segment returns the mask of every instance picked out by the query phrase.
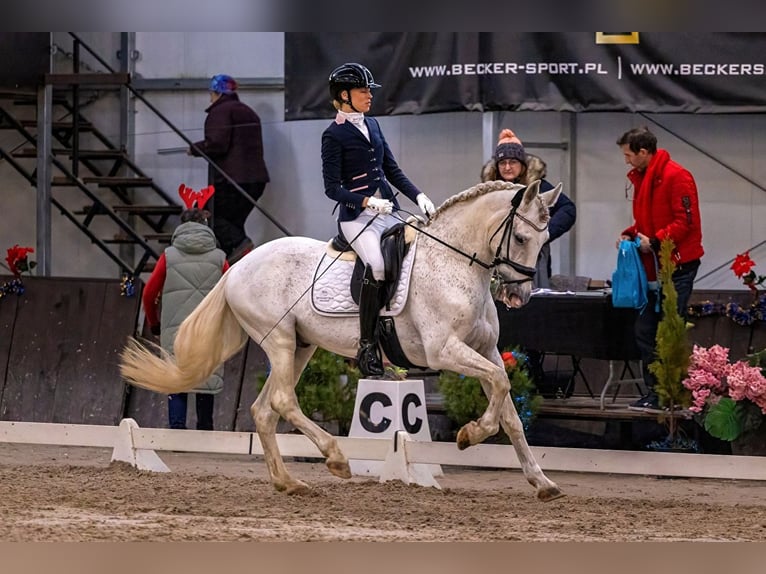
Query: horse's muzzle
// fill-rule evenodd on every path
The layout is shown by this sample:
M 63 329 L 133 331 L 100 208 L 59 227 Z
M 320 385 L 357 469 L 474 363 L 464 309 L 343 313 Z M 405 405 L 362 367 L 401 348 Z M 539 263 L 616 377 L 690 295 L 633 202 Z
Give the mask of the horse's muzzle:
M 503 283 L 497 290 L 495 294 L 495 299 L 503 303 L 509 308 L 519 308 L 528 303 L 531 293 L 531 282 L 523 283 Z

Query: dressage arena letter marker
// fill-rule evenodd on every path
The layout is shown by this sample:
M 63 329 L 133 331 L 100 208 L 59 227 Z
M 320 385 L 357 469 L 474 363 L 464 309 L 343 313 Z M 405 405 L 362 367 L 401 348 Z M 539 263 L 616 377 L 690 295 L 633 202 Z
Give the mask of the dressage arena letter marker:
M 422 380 L 384 380 L 360 379 L 358 383 L 355 405 L 349 436 L 359 438 L 394 438 L 396 431 L 406 431 L 413 440 L 430 443 L 431 437 L 425 404 L 424 384 Z M 352 474 L 362 476 L 380 476 L 384 461 L 351 460 L 349 462 Z M 432 476 L 441 476 L 443 472 L 439 464 L 416 464 L 417 470 Z

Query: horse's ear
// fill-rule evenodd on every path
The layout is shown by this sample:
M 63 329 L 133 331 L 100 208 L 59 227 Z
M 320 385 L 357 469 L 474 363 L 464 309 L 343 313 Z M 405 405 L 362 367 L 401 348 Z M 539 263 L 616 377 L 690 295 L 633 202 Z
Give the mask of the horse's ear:
M 546 206 L 550 208 L 556 204 L 561 193 L 563 188 L 563 183 L 559 182 L 554 189 L 541 193 L 540 196 Z
M 536 180 L 528 185 L 525 190 L 523 198 L 523 204 L 529 204 L 538 194 L 541 180 Z

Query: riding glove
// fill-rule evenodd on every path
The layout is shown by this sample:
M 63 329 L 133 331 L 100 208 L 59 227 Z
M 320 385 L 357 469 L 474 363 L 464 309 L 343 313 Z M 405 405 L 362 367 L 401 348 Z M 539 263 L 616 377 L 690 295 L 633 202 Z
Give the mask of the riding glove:
M 388 214 L 392 213 L 393 207 L 393 203 L 389 200 L 379 198 L 372 196 L 368 198 L 367 207 L 378 213 L 383 214 Z
M 422 192 L 417 196 L 417 203 L 422 212 L 429 218 L 433 215 L 435 211 L 435 207 L 431 200 Z

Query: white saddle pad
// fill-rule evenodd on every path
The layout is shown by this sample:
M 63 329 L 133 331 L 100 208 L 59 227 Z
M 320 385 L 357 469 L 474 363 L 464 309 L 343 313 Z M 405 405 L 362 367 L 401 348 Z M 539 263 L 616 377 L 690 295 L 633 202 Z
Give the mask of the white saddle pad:
M 319 263 L 315 272 L 311 293 L 311 303 L 315 311 L 321 315 L 330 316 L 351 316 L 358 315 L 359 310 L 351 295 L 350 286 L 351 277 L 355 263 L 355 259 L 351 260 L 337 259 L 325 253 Z M 410 245 L 409 250 L 402 263 L 402 270 L 397 288 L 390 302 L 390 311 L 384 307 L 381 311 L 381 316 L 397 316 L 402 310 L 406 303 L 417 242 L 416 238 Z

